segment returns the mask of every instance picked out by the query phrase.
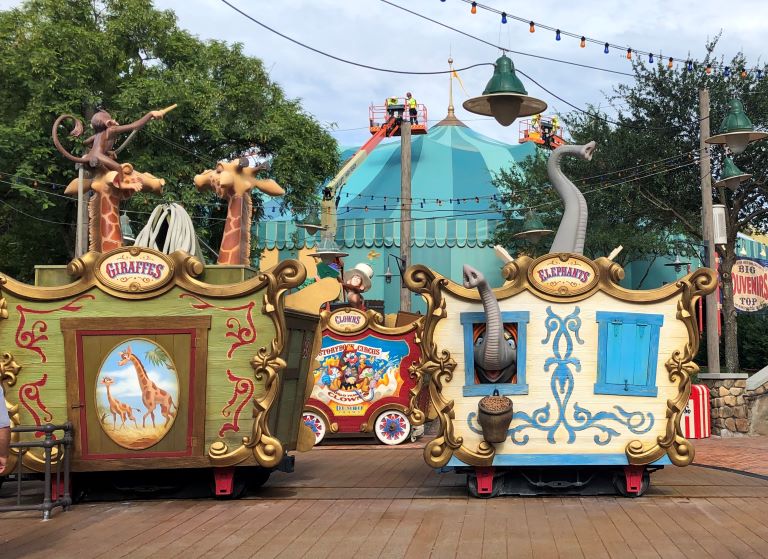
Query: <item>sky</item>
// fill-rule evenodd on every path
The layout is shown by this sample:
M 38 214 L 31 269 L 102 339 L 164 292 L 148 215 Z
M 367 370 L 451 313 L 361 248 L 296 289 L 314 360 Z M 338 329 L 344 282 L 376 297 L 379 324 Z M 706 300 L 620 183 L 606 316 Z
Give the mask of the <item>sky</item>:
M 516 2 L 509 0 L 485 0 L 482 4 L 537 22 L 613 44 L 626 45 L 623 50 L 613 49 L 607 56 L 600 45 L 591 44 L 579 49 L 579 40 L 564 36 L 557 42 L 552 32 L 541 29 L 531 34 L 527 24 L 511 20 L 503 26 L 498 15 L 479 9 L 477 15 L 470 15 L 470 6 L 460 0 L 227 0 L 240 9 L 274 29 L 319 50 L 363 64 L 401 70 L 424 72 L 446 70 L 449 55 L 457 68 L 496 60 L 500 50 L 395 8 L 386 1 L 403 6 L 496 45 L 527 53 L 631 73 L 631 64 L 626 58 L 626 47 L 680 58 L 702 58 L 707 40 L 723 32 L 716 53 L 729 59 L 741 50 L 753 65 L 766 60 L 762 49 L 768 5 L 764 0 L 735 0 L 731 2 L 669 0 L 603 0 Z M 371 103 L 382 104 L 385 97 L 411 91 L 416 99 L 427 106 L 431 123 L 441 120 L 448 110 L 448 75 L 412 76 L 384 73 L 341 63 L 302 48 L 249 21 L 220 0 L 154 0 L 157 8 L 174 10 L 180 26 L 201 38 L 243 43 L 248 54 L 262 58 L 273 80 L 280 84 L 289 97 L 301 99 L 304 108 L 330 129 L 342 146 L 358 146 L 368 138 L 368 108 Z M 606 97 L 616 85 L 632 79 L 626 76 L 513 54 L 515 65 L 564 99 L 577 106 L 606 106 Z M 454 89 L 456 115 L 474 129 L 493 138 L 513 143 L 518 139 L 517 123 L 505 129 L 493 120 L 468 113 L 460 105 L 467 97 L 457 85 Z M 480 95 L 492 73 L 490 65 L 460 73 L 468 96 Z M 547 101 L 551 112 L 567 113 L 570 108 L 521 76 L 529 94 Z M 18 0 L 0 0 L 0 9 L 20 4 Z

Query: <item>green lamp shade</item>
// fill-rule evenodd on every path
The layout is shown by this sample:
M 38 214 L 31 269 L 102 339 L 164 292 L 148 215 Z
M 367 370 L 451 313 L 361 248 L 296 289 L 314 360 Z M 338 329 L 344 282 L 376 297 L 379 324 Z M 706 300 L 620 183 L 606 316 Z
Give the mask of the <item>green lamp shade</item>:
M 709 144 L 727 144 L 732 151 L 737 154 L 743 152 L 747 145 L 752 142 L 768 137 L 767 133 L 755 131 L 754 126 L 744 111 L 743 105 L 739 99 L 731 99 L 729 102 L 729 110 L 720 127 L 720 133 L 705 140 Z
M 484 89 L 482 96 L 469 99 L 463 103 L 463 107 L 470 112 L 487 116 L 493 116 L 502 126 L 509 126 L 516 118 L 540 113 L 546 110 L 547 105 L 544 101 L 528 96 L 522 83 L 516 74 L 513 62 L 509 57 L 503 55 L 496 61 L 493 75 Z
M 736 166 L 732 158 L 727 157 L 723 166 L 723 170 L 719 180 L 713 184 L 716 187 L 727 187 L 735 190 L 740 183 L 745 181 L 752 177 L 752 175 L 741 170 Z
M 532 210 L 527 213 L 522 227 L 522 231 L 512 236 L 512 238 L 525 240 L 536 243 L 544 236 L 551 234 L 554 230 L 546 229 L 543 224 L 537 213 Z

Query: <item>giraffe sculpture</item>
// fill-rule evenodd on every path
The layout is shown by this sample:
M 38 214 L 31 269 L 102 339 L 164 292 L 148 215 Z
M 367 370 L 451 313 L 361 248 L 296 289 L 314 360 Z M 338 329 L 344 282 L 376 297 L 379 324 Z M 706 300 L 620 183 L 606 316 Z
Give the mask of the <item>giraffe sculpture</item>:
M 126 419 L 132 420 L 138 429 L 138 427 L 136 420 L 133 414 L 133 409 L 140 411 L 138 408 L 133 408 L 129 405 L 121 402 L 115 398 L 113 398 L 110 391 L 110 387 L 115 381 L 110 377 L 104 377 L 101 382 L 106 386 L 107 396 L 110 407 L 109 410 L 113 418 L 113 430 L 116 430 L 116 417 L 120 416 L 122 421 L 121 426 L 121 430 L 125 425 Z
M 151 417 L 153 428 L 155 428 L 155 408 L 160 404 L 161 414 L 166 419 L 165 426 L 167 426 L 172 418 L 172 408 L 176 408 L 176 412 L 178 412 L 178 407 L 173 401 L 171 394 L 157 386 L 149 377 L 141 361 L 133 354 L 130 346 L 127 346 L 125 350 L 120 353 L 119 367 L 132 363 L 137 375 L 141 391 L 143 403 L 147 411 L 144 415 L 142 427 L 146 427 L 146 419 L 148 415 Z
M 244 265 L 250 262 L 250 238 L 252 203 L 250 191 L 255 188 L 271 196 L 282 196 L 285 191 L 272 179 L 255 179 L 257 173 L 268 169 L 268 165 L 258 165 L 250 168 L 248 158 L 242 158 L 236 161 L 220 161 L 215 168 L 207 170 L 195 177 L 194 182 L 198 190 L 211 189 L 221 198 L 228 201 L 228 211 L 217 264 L 227 264 Z
M 122 163 L 122 182 L 118 182 L 118 173 L 114 171 L 107 171 L 105 167 L 97 167 L 96 174 L 91 178 L 83 180 L 84 191 L 92 190 L 96 193 L 89 202 L 89 235 L 90 239 L 89 250 L 99 252 L 105 252 L 123 246 L 123 240 L 119 217 L 119 205 L 121 201 L 129 198 L 134 193 L 138 191 L 151 191 L 157 193 L 161 191 L 165 181 L 150 174 L 136 171 L 130 163 Z M 78 187 L 78 178 L 69 183 L 64 192 L 68 195 L 77 195 Z

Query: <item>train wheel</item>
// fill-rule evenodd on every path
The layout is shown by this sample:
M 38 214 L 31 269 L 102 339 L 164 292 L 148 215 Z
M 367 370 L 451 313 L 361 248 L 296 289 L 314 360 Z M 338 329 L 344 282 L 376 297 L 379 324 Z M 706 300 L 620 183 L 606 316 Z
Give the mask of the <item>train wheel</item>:
M 407 417 L 398 411 L 390 410 L 382 413 L 376 418 L 374 432 L 378 440 L 384 444 L 389 445 L 396 445 L 401 443 L 407 441 L 411 430 L 411 424 Z
M 619 495 L 630 498 L 636 498 L 644 495 L 650 486 L 650 474 L 646 468 L 642 474 L 640 489 L 638 493 L 631 493 L 627 491 L 626 484 L 626 479 L 624 473 L 618 473 L 614 475 L 613 480 L 614 487 Z
M 327 427 L 324 421 L 319 415 L 312 412 L 303 412 L 302 419 L 305 425 L 311 429 L 315 436 L 315 445 L 319 444 L 323 439 L 327 432 Z

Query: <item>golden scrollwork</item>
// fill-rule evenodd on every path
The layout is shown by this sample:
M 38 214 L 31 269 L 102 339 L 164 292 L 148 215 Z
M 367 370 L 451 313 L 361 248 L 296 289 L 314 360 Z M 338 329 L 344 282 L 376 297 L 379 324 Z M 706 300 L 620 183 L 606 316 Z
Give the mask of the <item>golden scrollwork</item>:
M 284 296 L 287 291 L 300 285 L 306 277 L 306 269 L 296 261 L 288 260 L 279 263 L 273 270 L 260 273 L 256 279 L 261 285 L 266 284 L 266 291 L 264 295 L 262 313 L 268 315 L 273 322 L 276 334 L 269 347 L 262 346 L 251 360 L 255 378 L 260 381 L 264 380 L 264 393 L 262 397 L 254 400 L 253 421 L 251 435 L 243 438 L 241 446 L 230 451 L 225 441 L 217 441 L 210 445 L 208 455 L 215 466 L 229 466 L 237 464 L 253 456 L 262 467 L 275 468 L 283 458 L 284 450 L 282 443 L 271 434 L 268 423 L 269 414 L 279 395 L 281 372 L 286 368 L 286 363 L 280 356 L 285 344 L 286 325 L 284 311 Z
M 21 424 L 19 409 L 19 403 L 14 404 L 8 400 L 7 395 L 11 387 L 15 386 L 17 379 L 22 367 L 16 362 L 12 354 L 6 352 L 1 355 L 0 362 L 0 382 L 3 387 L 3 391 L 6 396 L 4 401 L 12 428 Z M 17 449 L 11 449 L 6 466 L 7 471 L 12 471 L 16 465 L 20 451 Z M 11 438 L 11 442 L 19 442 L 19 433 L 12 433 Z M 0 302 L 5 303 L 4 298 Z
M 668 400 L 666 413 L 667 423 L 664 435 L 659 437 L 654 445 L 645 449 L 642 443 L 637 440 L 628 443 L 625 451 L 630 463 L 638 465 L 647 464 L 659 459 L 666 453 L 672 463 L 678 466 L 685 466 L 692 462 L 695 454 L 693 445 L 684 437 L 680 425 L 680 420 L 690 395 L 692 375 L 698 372 L 698 366 L 692 361 L 699 347 L 699 336 L 696 323 L 695 308 L 699 298 L 712 292 L 717 287 L 717 279 L 714 271 L 702 268 L 678 281 L 674 286 L 682 293 L 677 305 L 677 319 L 683 322 L 688 334 L 688 341 L 682 352 L 675 350 L 665 364 L 670 380 L 678 383 L 678 393 L 674 399 Z
M 424 458 L 428 465 L 437 468 L 446 465 L 454 453 L 468 464 L 483 466 L 492 464 L 495 449 L 483 440 L 475 451 L 463 445 L 463 438 L 454 434 L 453 422 L 455 418 L 454 401 L 445 399 L 442 392 L 443 384 L 451 381 L 456 365 L 448 350 L 439 350 L 434 342 L 434 332 L 439 320 L 446 316 L 446 303 L 442 291 L 450 281 L 424 266 L 418 265 L 407 268 L 404 279 L 409 289 L 423 297 L 427 305 L 427 311 L 418 341 L 421 351 L 420 361 L 413 365 L 413 369 L 418 370 L 429 384 L 429 392 L 431 403 L 435 410 L 440 426 L 437 436 L 427 444 L 424 450 Z

